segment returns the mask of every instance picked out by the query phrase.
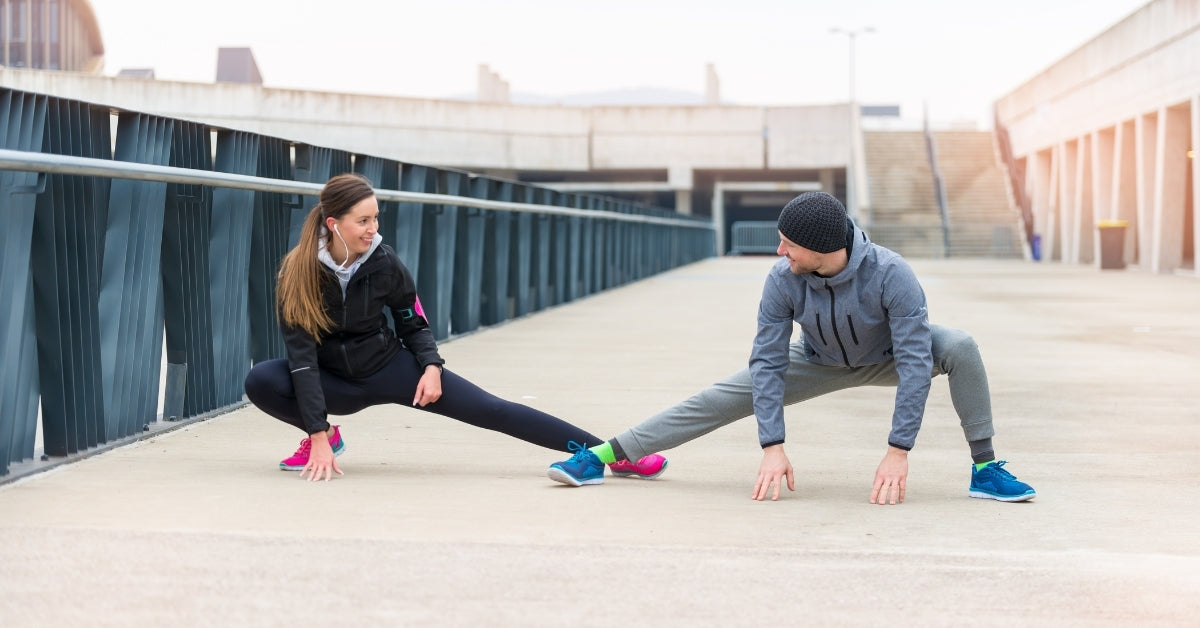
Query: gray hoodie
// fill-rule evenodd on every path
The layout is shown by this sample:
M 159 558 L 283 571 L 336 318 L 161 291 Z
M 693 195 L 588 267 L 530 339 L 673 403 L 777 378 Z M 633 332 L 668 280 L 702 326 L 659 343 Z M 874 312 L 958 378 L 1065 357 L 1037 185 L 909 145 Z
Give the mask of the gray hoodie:
M 843 369 L 895 361 L 898 382 L 889 445 L 908 450 L 913 446 L 921 423 L 933 370 L 931 338 L 924 292 L 909 264 L 898 254 L 871 242 L 864 232 L 847 220 L 848 266 L 832 278 L 811 273 L 794 276 L 785 257 L 773 266 L 765 282 L 758 317 L 758 328 L 750 360 L 754 396 L 753 405 L 759 428 L 760 444 L 764 447 L 785 442 L 784 407 L 784 376 L 789 364 L 789 344 L 795 323 L 800 324 L 802 335 L 797 341 L 809 362 Z

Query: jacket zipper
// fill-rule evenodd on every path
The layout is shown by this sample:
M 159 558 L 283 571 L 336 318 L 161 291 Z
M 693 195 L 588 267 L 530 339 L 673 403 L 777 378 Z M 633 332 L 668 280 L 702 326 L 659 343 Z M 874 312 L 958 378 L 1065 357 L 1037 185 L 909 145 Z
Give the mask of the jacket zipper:
M 835 322 L 831 326 L 835 338 L 843 356 L 843 360 L 847 368 L 851 366 L 849 361 L 847 352 L 841 339 Z M 830 302 L 831 322 L 836 321 L 835 302 L 835 297 L 833 289 L 827 283 L 825 286 L 830 296 Z
M 343 298 L 342 309 L 342 322 L 341 327 L 344 331 L 347 326 L 350 294 L 349 289 L 351 284 L 347 282 L 346 290 Z M 353 376 L 354 374 L 353 368 L 343 339 L 339 339 L 339 346 L 345 366 L 347 374 Z
M 371 295 L 371 276 L 368 274 L 365 278 L 365 284 L 363 306 L 362 310 L 364 318 L 369 314 Z
M 849 329 L 851 334 L 852 340 L 855 345 L 858 345 L 859 343 L 853 323 L 852 317 L 848 314 L 846 316 Z
M 344 342 L 340 342 L 339 346 L 343 359 L 346 369 L 347 374 L 354 377 L 354 371 L 351 364 L 347 349 L 346 348 Z

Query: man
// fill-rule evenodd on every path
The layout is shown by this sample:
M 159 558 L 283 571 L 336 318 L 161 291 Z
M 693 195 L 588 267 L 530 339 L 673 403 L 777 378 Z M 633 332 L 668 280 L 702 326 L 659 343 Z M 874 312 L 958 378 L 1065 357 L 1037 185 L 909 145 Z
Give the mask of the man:
M 764 454 L 752 495 L 755 500 L 778 499 L 783 481 L 794 492 L 794 471 L 785 452 L 784 406 L 838 390 L 860 386 L 889 385 L 897 388 L 886 453 L 877 469 L 869 502 L 892 505 L 905 500 L 908 456 L 919 431 L 932 376 L 947 374 L 952 398 L 973 459 L 969 496 L 1015 502 L 1032 499 L 1037 493 L 1004 469 L 1005 461 L 996 461 L 991 440 L 994 434 L 987 377 L 976 343 L 967 332 L 929 324 L 924 292 L 909 265 L 896 253 L 875 244 L 849 219 L 843 205 L 829 193 L 807 192 L 788 202 L 778 218 L 781 258 L 769 272 L 760 302 L 758 325 L 748 368 L 594 448 L 580 450 L 571 459 L 551 465 L 547 474 L 554 480 L 576 486 L 602 483 L 604 464 L 619 460 L 637 460 L 646 454 L 672 448 L 753 413 Z M 802 334 L 795 344 L 790 344 L 794 323 L 800 323 Z

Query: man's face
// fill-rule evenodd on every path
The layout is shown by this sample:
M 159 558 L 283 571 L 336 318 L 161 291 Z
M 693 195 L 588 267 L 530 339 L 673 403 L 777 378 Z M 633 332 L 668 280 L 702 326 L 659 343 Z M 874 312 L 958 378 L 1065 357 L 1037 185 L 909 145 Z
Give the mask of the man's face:
M 789 240 L 780 231 L 780 244 L 777 250 L 777 254 L 788 258 L 790 269 L 793 274 L 798 275 L 815 272 L 822 268 L 825 256 L 805 248 Z

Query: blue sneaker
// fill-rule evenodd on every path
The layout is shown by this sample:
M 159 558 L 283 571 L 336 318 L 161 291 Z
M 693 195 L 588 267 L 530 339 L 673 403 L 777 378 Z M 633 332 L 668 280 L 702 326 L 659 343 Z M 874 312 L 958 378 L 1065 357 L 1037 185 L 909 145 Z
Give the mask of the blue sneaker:
M 1003 468 L 1007 461 L 992 461 L 978 471 L 972 465 L 972 477 L 969 490 L 970 497 L 992 499 L 1008 502 L 1019 502 L 1033 499 L 1036 495 L 1035 490 L 1025 483 L 1018 481 L 1016 477 Z
M 568 444 L 568 449 L 576 453 L 568 460 L 551 464 L 546 474 L 553 480 L 576 487 L 585 485 L 600 484 L 604 482 L 604 465 L 598 456 L 582 445 L 571 440 Z

